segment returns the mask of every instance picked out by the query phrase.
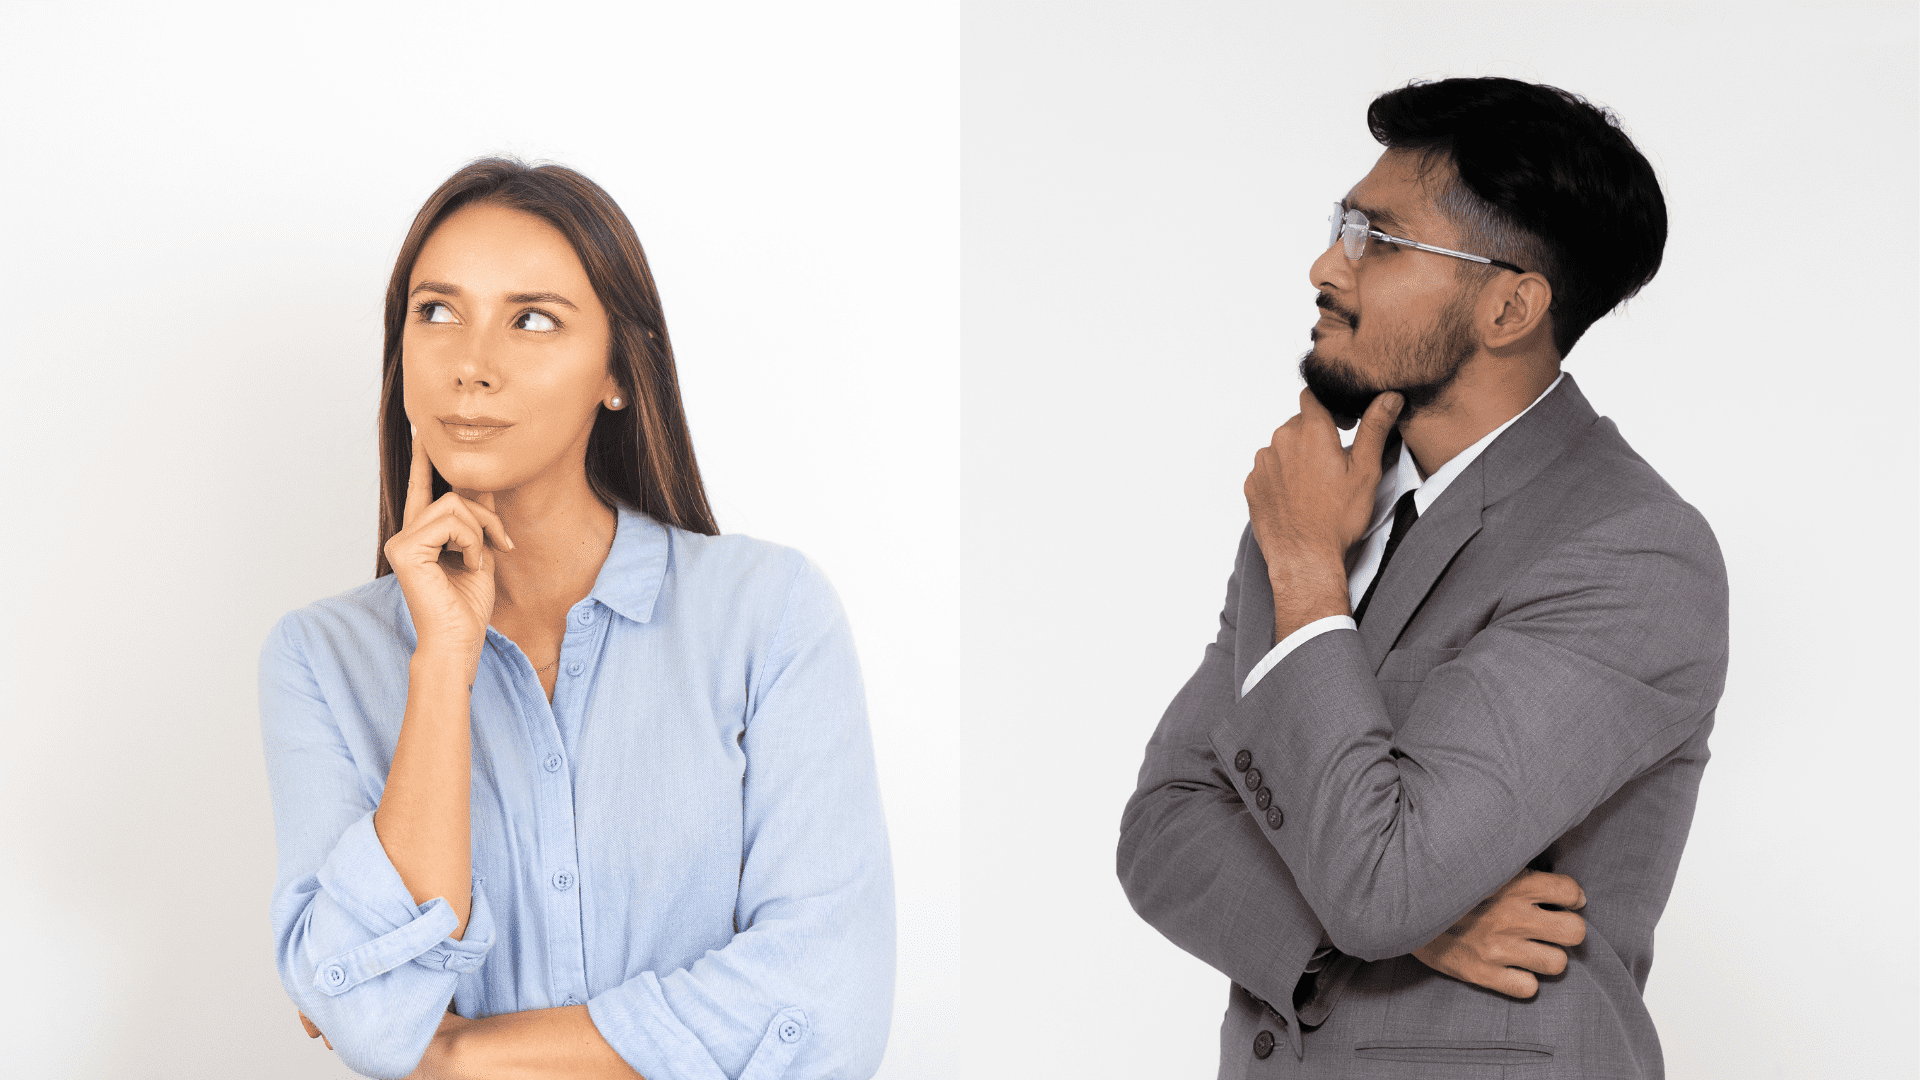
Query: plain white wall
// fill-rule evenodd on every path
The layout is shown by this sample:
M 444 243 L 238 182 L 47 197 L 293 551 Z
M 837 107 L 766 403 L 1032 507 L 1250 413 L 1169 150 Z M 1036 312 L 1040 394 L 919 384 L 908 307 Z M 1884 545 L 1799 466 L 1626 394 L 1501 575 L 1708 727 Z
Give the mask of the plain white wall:
M 383 285 L 412 214 L 439 182 L 470 158 L 499 150 L 571 164 L 607 188 L 635 222 L 663 294 L 696 445 L 721 526 L 801 548 L 825 569 L 849 609 L 863 663 L 894 853 L 901 931 L 895 1021 L 884 1077 L 949 1077 L 955 1041 L 958 741 L 958 7 L 839 1 L 817 4 L 8 5 L 0 9 L 6 167 L 0 178 L 0 277 L 10 310 L 0 342 L 1 567 L 0 726 L 0 1073 L 55 1078 L 317 1078 L 349 1075 L 319 1043 L 306 1040 L 274 974 L 267 911 L 274 856 L 256 713 L 256 652 L 281 613 L 370 578 L 375 550 L 375 408 Z
M 1615 108 L 1662 178 L 1673 224 L 1662 271 L 1626 311 L 1594 325 L 1567 362 L 1589 399 L 1717 530 L 1733 588 L 1732 660 L 1689 846 L 1664 922 L 1647 994 L 1673 1077 L 1893 1077 L 1915 1070 L 1915 464 L 1916 18 L 1913 5 L 1077 3 L 973 0 L 963 7 L 964 699 L 966 721 L 968 1024 L 968 1076 L 1212 1076 L 1228 982 L 1133 915 L 1113 874 L 1118 821 L 1153 726 L 1212 638 L 1245 508 L 1241 486 L 1254 452 L 1297 407 L 1295 366 L 1316 313 L 1306 268 L 1325 246 L 1327 209 L 1379 155 L 1363 124 L 1371 97 L 1415 77 L 1497 74 L 1559 85 Z

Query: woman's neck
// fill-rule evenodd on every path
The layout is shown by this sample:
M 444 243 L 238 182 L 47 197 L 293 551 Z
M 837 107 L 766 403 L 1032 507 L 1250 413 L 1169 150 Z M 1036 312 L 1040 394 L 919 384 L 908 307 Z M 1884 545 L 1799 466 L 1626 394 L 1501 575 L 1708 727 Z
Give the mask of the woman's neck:
M 496 596 L 493 622 L 497 625 L 525 616 L 542 619 L 579 601 L 590 592 L 609 553 L 617 525 L 617 515 L 595 496 L 582 472 L 565 484 L 536 484 L 491 493 L 492 507 L 516 545 L 512 551 L 494 550 Z

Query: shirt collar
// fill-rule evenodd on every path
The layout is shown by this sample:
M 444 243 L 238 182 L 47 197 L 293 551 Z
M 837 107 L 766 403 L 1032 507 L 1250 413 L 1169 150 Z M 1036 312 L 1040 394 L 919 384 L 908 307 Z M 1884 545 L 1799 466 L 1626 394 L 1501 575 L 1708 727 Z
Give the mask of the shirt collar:
M 642 623 L 648 622 L 663 584 L 671 550 L 670 531 L 666 526 L 620 502 L 617 506 L 616 532 L 610 549 L 589 596 L 624 617 Z
M 1373 514 L 1367 532 L 1368 536 L 1390 520 L 1395 503 L 1407 491 L 1415 491 L 1414 502 L 1416 511 L 1423 515 L 1454 480 L 1496 439 L 1556 388 L 1566 376 L 1563 371 L 1524 409 L 1457 454 L 1422 481 L 1412 451 L 1402 442 L 1396 469 L 1384 476 L 1376 492 Z

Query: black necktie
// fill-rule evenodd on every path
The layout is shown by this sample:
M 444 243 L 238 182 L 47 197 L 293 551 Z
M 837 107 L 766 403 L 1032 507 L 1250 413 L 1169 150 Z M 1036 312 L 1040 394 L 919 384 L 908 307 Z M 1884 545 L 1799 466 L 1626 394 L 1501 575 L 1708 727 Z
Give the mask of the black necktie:
M 1415 492 L 1410 490 L 1402 495 L 1395 504 L 1392 528 L 1381 558 L 1380 564 L 1354 612 L 1356 626 L 1361 622 L 1395 552 L 1418 515 L 1414 500 Z

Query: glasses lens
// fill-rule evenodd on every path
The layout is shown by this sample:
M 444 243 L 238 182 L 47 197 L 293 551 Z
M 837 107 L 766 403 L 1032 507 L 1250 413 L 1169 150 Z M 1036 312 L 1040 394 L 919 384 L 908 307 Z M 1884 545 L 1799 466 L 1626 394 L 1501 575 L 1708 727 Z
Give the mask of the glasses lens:
M 1330 247 L 1339 242 L 1341 238 L 1344 221 L 1343 221 L 1345 210 L 1341 203 L 1337 202 L 1333 206 L 1333 211 L 1328 220 L 1330 224 L 1330 234 L 1326 245 Z
M 1370 223 L 1364 214 L 1357 210 L 1349 210 L 1345 212 L 1342 230 L 1344 237 L 1346 254 L 1350 260 L 1359 260 L 1364 254 L 1369 234 Z

